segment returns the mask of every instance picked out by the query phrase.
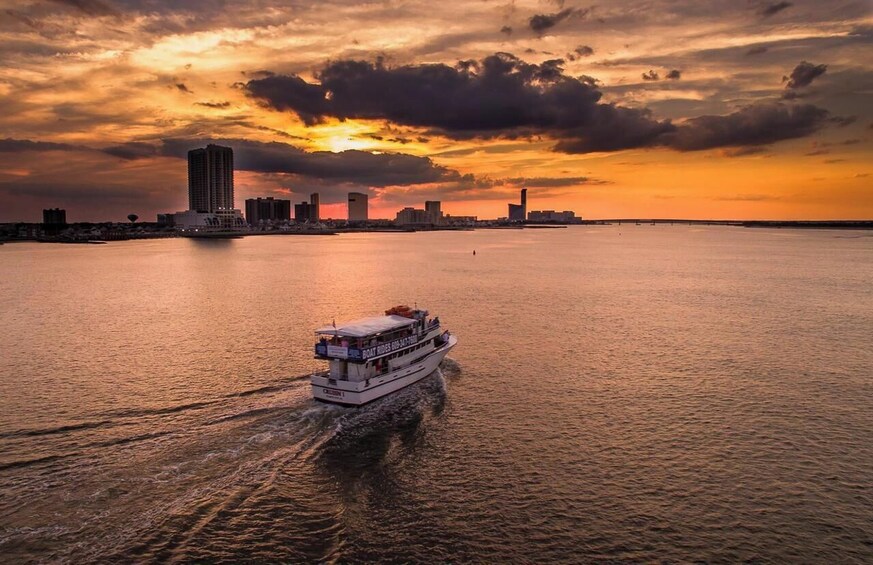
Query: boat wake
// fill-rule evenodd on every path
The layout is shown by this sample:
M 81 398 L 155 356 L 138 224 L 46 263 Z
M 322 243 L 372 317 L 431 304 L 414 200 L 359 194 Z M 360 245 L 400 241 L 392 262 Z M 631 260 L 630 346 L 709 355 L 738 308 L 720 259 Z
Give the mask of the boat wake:
M 234 536 L 272 527 L 273 515 L 310 507 L 314 522 L 283 529 L 286 546 L 305 548 L 288 559 L 322 559 L 336 551 L 341 531 L 336 529 L 338 507 L 311 501 L 313 493 L 322 493 L 324 501 L 336 500 L 335 484 L 339 477 L 378 464 L 391 454 L 395 443 L 412 449 L 427 419 L 440 415 L 447 401 L 445 376 L 459 374 L 458 364 L 446 359 L 442 367 L 418 383 L 364 407 L 352 408 L 316 402 L 310 398 L 307 374 L 213 400 L 167 407 L 132 408 L 107 412 L 87 422 L 42 430 L 21 430 L 0 438 L 0 445 L 13 459 L 0 461 L 0 479 L 9 486 L 0 506 L 6 526 L 0 527 L 0 550 L 11 560 L 25 562 L 51 555 L 54 561 L 71 562 L 116 559 L 180 559 L 211 560 L 203 540 L 224 534 Z M 332 531 L 329 546 L 311 547 L 305 543 L 315 526 Z M 239 522 L 249 520 L 253 529 L 239 529 Z M 235 539 L 236 547 L 245 547 L 245 540 Z M 301 544 L 288 539 L 299 535 Z

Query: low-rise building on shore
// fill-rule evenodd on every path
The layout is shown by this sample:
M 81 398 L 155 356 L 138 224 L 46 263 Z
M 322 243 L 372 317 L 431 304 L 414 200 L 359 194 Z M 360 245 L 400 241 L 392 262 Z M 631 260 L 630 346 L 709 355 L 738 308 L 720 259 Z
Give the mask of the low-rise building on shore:
M 531 211 L 528 215 L 527 222 L 556 223 L 581 223 L 582 218 L 577 218 L 574 211 L 566 211 L 545 210 L 543 211 Z

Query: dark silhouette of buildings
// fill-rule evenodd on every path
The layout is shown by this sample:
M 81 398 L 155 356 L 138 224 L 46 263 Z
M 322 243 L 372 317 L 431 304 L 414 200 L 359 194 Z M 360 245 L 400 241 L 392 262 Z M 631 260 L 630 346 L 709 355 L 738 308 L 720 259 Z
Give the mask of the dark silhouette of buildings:
M 367 194 L 351 192 L 348 195 L 348 221 L 351 222 L 368 220 L 368 198 Z
M 319 193 L 312 193 L 310 196 L 310 205 L 309 218 L 311 222 L 316 222 L 320 221 L 320 198 Z
M 313 209 L 312 205 L 308 202 L 304 201 L 294 205 L 294 218 L 296 222 L 308 222 L 312 221 Z
M 528 221 L 533 222 L 575 223 L 579 223 L 583 219 L 575 217 L 575 212 L 566 210 L 564 211 L 545 210 L 541 211 L 531 211 L 528 216 Z
M 57 235 L 67 226 L 66 217 L 66 210 L 58 208 L 54 208 L 52 209 L 43 209 L 43 224 L 42 229 L 44 234 L 51 236 Z
M 157 213 L 156 223 L 160 226 L 167 227 L 175 225 L 174 214 L 170 213 Z
M 271 197 L 261 198 L 247 199 L 245 203 L 245 214 L 246 220 L 249 224 L 254 226 L 265 221 L 286 221 L 290 220 L 290 216 L 291 204 L 290 200 L 278 199 Z
M 508 204 L 508 219 L 511 221 L 524 221 L 527 216 L 527 188 L 521 189 L 521 204 Z
M 395 224 L 403 226 L 416 225 L 433 225 L 434 223 L 431 215 L 428 211 L 421 209 L 415 209 L 411 207 L 406 207 L 396 213 Z
M 66 219 L 66 209 L 55 208 L 51 209 L 43 209 L 43 224 L 50 226 L 64 226 L 67 224 Z
M 188 166 L 189 210 L 204 213 L 213 213 L 219 210 L 234 210 L 234 191 L 233 152 L 231 148 L 210 144 L 205 148 L 195 149 L 188 152 Z
M 431 221 L 434 225 L 438 225 L 442 223 L 442 219 L 443 215 L 441 211 L 441 201 L 425 201 L 425 211 L 430 215 Z

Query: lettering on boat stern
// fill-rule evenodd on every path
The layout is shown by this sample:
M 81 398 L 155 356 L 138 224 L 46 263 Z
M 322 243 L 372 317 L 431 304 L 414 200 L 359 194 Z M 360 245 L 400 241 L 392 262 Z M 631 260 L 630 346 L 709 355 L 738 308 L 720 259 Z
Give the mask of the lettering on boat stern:
M 343 391 L 338 391 L 333 389 L 323 388 L 323 390 L 324 394 L 328 396 L 339 397 L 343 397 L 344 395 Z

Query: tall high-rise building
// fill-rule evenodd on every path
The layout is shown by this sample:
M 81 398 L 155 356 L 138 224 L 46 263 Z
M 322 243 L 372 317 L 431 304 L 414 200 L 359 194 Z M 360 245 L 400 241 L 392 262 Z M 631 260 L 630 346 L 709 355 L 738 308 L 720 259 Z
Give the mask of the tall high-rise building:
M 62 230 L 66 228 L 66 210 L 58 208 L 54 208 L 52 209 L 43 209 L 43 221 L 42 230 L 45 235 L 54 236 L 59 234 Z
M 294 214 L 296 222 L 307 222 L 312 220 L 312 214 L 313 212 L 311 204 L 305 201 L 304 201 L 294 205 L 295 214 Z
M 522 210 L 522 220 L 527 220 L 527 188 L 522 188 L 521 191 L 521 202 L 520 202 Z
M 441 203 L 440 201 L 425 201 L 425 210 L 430 216 L 430 222 L 435 225 L 440 224 L 442 220 Z
M 54 208 L 52 209 L 43 209 L 43 223 L 47 225 L 58 226 L 62 226 L 66 225 L 66 209 Z
M 255 226 L 264 221 L 277 221 L 290 220 L 290 213 L 291 205 L 290 200 L 278 199 L 270 197 L 265 198 L 247 199 L 245 202 L 246 220 L 249 224 Z
M 320 221 L 320 198 L 319 193 L 312 193 L 310 197 L 310 209 L 309 213 L 310 217 L 310 221 L 315 222 Z
M 524 221 L 524 211 L 522 206 L 518 204 L 508 203 L 508 217 L 509 221 Z
M 357 221 L 364 221 L 368 220 L 368 198 L 367 194 L 352 192 L 348 194 L 348 221 L 352 222 Z
M 210 144 L 205 148 L 195 149 L 188 152 L 188 167 L 189 209 L 196 212 L 211 213 L 221 210 L 234 210 L 234 193 L 233 152 L 231 148 Z
M 527 217 L 527 188 L 521 190 L 521 200 L 520 204 L 508 204 L 508 219 L 511 221 L 524 221 Z

